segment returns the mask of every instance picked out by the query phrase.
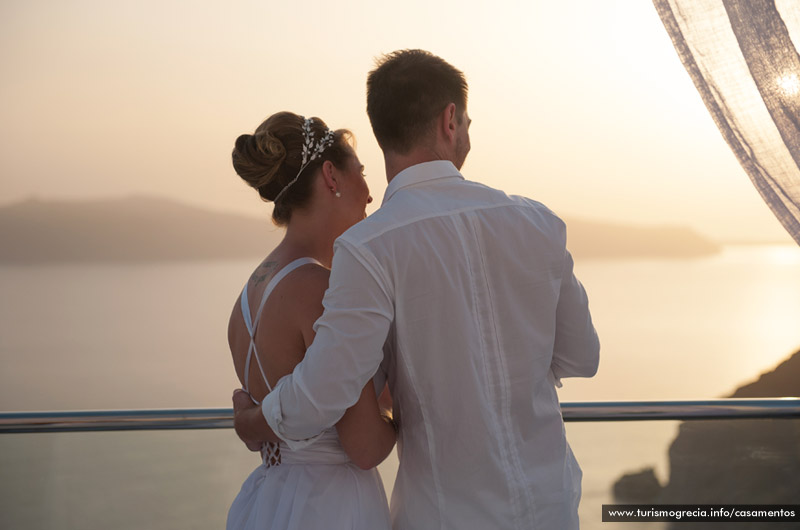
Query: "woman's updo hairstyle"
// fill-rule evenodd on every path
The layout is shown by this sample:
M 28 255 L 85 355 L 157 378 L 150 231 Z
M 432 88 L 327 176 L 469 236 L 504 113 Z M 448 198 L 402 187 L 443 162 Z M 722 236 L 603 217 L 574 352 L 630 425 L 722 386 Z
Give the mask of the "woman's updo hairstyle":
M 335 130 L 333 143 L 305 167 L 295 182 L 286 188 L 289 183 L 298 176 L 303 162 L 303 148 L 305 140 L 303 132 L 305 118 L 290 112 L 279 112 L 266 119 L 256 130 L 254 134 L 243 134 L 237 138 L 232 154 L 232 160 L 235 171 L 244 181 L 257 190 L 263 201 L 275 202 L 272 217 L 277 226 L 284 226 L 289 222 L 293 210 L 307 205 L 311 198 L 313 174 L 326 160 L 330 160 L 337 168 L 343 168 L 351 155 L 350 149 L 352 134 L 346 129 Z M 309 125 L 316 143 L 326 135 L 328 128 L 321 119 L 314 117 Z M 280 194 L 279 200 L 274 199 Z

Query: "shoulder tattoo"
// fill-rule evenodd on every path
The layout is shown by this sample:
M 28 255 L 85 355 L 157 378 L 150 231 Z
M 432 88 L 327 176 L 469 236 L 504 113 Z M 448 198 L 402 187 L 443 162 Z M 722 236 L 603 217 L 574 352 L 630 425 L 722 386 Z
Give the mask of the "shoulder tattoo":
M 257 285 L 269 278 L 272 274 L 277 265 L 277 261 L 268 261 L 262 263 L 253 273 L 251 277 L 254 285 Z

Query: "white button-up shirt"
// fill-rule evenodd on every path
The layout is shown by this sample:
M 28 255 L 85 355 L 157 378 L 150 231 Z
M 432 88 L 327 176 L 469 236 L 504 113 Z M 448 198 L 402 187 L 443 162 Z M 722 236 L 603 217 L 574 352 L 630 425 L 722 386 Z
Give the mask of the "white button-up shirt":
M 598 367 L 599 343 L 590 316 L 585 291 L 574 275 L 563 222 L 542 204 L 465 180 L 451 162 L 437 161 L 412 166 L 395 176 L 388 186 L 381 208 L 337 239 L 324 315 L 315 323 L 316 336 L 303 361 L 263 400 L 262 411 L 273 430 L 290 446 L 299 449 L 321 431 L 334 424 L 357 399 L 363 386 L 380 367 L 386 371 L 400 429 L 398 440 L 399 467 L 392 499 L 392 517 L 394 529 L 521 529 L 564 530 L 578 528 L 577 507 L 580 496 L 581 471 L 566 440 L 556 388 L 561 377 L 591 377 Z

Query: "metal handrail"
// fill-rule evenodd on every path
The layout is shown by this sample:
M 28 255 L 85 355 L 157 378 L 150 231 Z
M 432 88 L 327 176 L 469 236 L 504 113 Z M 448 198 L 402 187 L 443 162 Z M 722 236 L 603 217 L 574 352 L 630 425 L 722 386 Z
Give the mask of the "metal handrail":
M 203 409 L 162 409 L 31 412 L 0 412 L 0 434 L 23 433 L 151 430 L 211 429 L 233 428 L 233 412 L 231 408 L 207 408 Z M 603 402 L 567 402 L 561 404 L 563 419 L 569 422 L 739 419 L 781 419 L 800 418 L 800 398 L 768 398 L 764 399 L 725 399 L 682 401 L 625 401 Z
M 562 403 L 562 414 L 565 421 L 581 422 L 592 421 L 642 421 L 665 420 L 703 420 L 726 419 L 800 419 L 800 398 L 786 397 L 784 398 L 758 398 L 738 399 L 734 398 L 703 400 L 648 401 L 582 402 Z

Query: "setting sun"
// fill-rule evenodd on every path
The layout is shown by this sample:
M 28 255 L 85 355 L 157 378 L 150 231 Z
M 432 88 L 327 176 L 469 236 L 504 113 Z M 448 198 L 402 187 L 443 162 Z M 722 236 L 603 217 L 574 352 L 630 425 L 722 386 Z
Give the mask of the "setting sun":
M 778 78 L 777 83 L 784 95 L 789 96 L 794 96 L 800 93 L 800 80 L 797 74 L 792 73 L 782 76 Z

